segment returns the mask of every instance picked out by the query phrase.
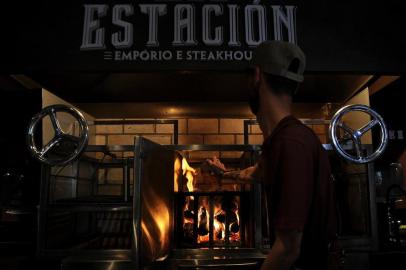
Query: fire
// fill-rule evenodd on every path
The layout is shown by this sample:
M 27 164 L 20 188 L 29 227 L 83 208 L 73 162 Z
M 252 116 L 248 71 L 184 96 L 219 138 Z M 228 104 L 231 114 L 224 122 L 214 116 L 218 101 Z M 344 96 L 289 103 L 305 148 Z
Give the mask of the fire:
M 180 175 L 179 177 L 179 172 L 182 168 L 182 162 L 180 157 L 178 157 L 175 159 L 174 168 L 174 191 L 177 192 L 179 191 L 179 181 Z
M 141 223 L 142 234 L 144 237 L 144 243 L 148 250 L 148 257 L 152 260 L 158 260 L 165 256 L 164 252 L 169 248 L 170 222 L 170 215 L 169 210 L 164 201 L 161 200 L 160 197 L 151 190 L 148 190 L 147 194 L 143 195 L 148 197 L 150 203 L 144 205 L 144 214 L 150 217 L 151 222 L 147 224 L 143 220 Z
M 194 177 L 196 174 L 196 170 L 188 164 L 187 160 L 180 155 L 175 159 L 174 168 L 174 191 L 177 192 L 179 191 L 179 180 L 181 179 L 181 175 L 183 175 L 187 180 L 186 186 L 188 191 L 193 192 L 194 182 Z
M 238 209 L 236 210 L 235 211 L 235 215 L 237 220 L 229 225 L 230 236 L 230 240 L 233 241 L 239 241 L 240 239 L 240 222 L 239 213 Z
M 207 242 L 209 241 L 209 232 L 210 216 L 208 211 L 206 207 L 202 206 L 199 208 L 198 217 L 198 243 Z
M 187 179 L 187 188 L 189 192 L 193 192 L 194 190 L 194 176 L 196 172 L 196 170 L 190 166 L 185 158 L 183 158 L 182 161 L 182 168 L 183 174 Z
M 219 221 L 221 221 L 225 222 L 225 214 L 221 209 L 220 207 L 216 207 L 215 213 L 214 216 L 214 221 L 213 225 L 214 229 L 214 239 L 217 240 L 224 240 L 225 234 L 225 224 Z M 224 219 L 221 218 L 224 217 Z
M 191 241 L 195 240 L 199 244 L 209 243 L 211 234 L 214 244 L 223 244 L 226 242 L 237 242 L 241 240 L 240 235 L 239 201 L 232 197 L 227 197 L 227 199 L 221 195 L 216 196 L 208 195 L 202 195 L 198 196 L 186 196 L 183 211 L 183 224 L 184 236 Z M 200 189 L 194 185 L 196 185 L 195 179 L 199 174 L 200 172 L 190 166 L 185 158 L 182 158 L 180 169 L 180 160 L 175 163 L 175 167 L 178 171 L 182 170 L 182 174 L 187 180 L 186 186 L 187 192 L 194 192 Z M 194 210 L 195 204 L 195 199 L 198 200 L 198 207 Z M 210 204 L 209 200 L 212 200 L 212 216 L 210 209 Z M 213 231 L 210 231 L 210 225 L 211 221 L 213 225 Z M 197 228 L 197 235 L 194 235 L 194 228 Z M 226 234 L 228 231 L 228 239 L 226 239 Z M 195 219 L 197 222 L 196 227 L 194 223 Z M 179 179 L 175 177 L 175 182 Z M 197 213 L 197 221 L 195 218 Z

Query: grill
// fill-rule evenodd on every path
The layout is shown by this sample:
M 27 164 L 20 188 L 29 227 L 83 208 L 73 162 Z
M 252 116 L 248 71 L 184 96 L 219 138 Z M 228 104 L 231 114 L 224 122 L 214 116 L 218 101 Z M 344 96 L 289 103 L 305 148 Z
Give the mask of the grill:
M 188 157 L 188 153 L 195 151 L 237 151 L 242 153 L 240 158 L 227 161 L 227 167 L 244 168 L 255 163 L 259 155 L 259 147 L 250 145 L 159 145 L 141 137 L 136 137 L 133 146 L 88 146 L 86 155 L 68 168 L 44 167 L 39 213 L 38 250 L 40 255 L 55 257 L 66 257 L 63 262 L 63 269 L 80 269 L 84 262 L 103 265 L 101 269 L 108 269 L 111 262 L 122 265 L 125 269 L 137 267 L 142 268 L 161 264 L 167 269 L 228 269 L 257 269 L 266 255 L 262 250 L 267 248 L 269 233 L 262 229 L 269 227 L 262 212 L 261 201 L 261 187 L 257 184 L 239 184 L 223 181 L 221 187 L 198 185 L 195 190 L 188 191 L 185 176 L 176 185 L 174 180 L 175 162 L 179 157 Z M 121 152 L 134 152 L 134 158 L 108 160 L 91 158 L 89 153 Z M 111 182 L 110 179 L 99 180 L 97 171 L 102 170 L 102 175 L 108 175 L 111 168 L 122 172 L 121 181 Z M 191 166 L 197 168 L 201 165 L 202 161 L 189 159 Z M 348 218 L 343 220 L 343 228 L 351 228 Z M 365 176 L 365 182 L 373 183 L 373 178 Z M 369 238 L 364 237 L 362 243 L 368 244 Z M 115 194 L 107 194 L 107 190 L 115 190 Z M 368 176 L 372 170 L 368 164 Z M 338 179 L 341 175 L 336 172 Z M 349 242 L 348 246 L 355 244 Z
M 141 248 L 134 250 L 136 263 L 142 267 L 154 261 L 159 261 L 162 256 L 169 256 L 170 269 L 195 269 L 194 263 L 201 265 L 218 265 L 218 259 L 230 255 L 229 263 L 221 262 L 217 269 L 223 269 L 227 266 L 236 266 L 232 261 L 245 266 L 240 269 L 256 269 L 265 256 L 259 251 L 263 240 L 261 218 L 261 199 L 260 189 L 257 185 L 239 184 L 225 182 L 219 186 L 213 180 L 209 186 L 206 181 L 199 181 L 191 191 L 186 175 L 174 180 L 175 162 L 179 157 L 187 157 L 189 153 L 197 151 L 237 151 L 241 153 L 241 158 L 227 160 L 227 167 L 242 168 L 254 164 L 259 153 L 257 146 L 243 145 L 190 145 L 184 146 L 176 145 L 160 146 L 140 137 L 135 140 L 136 150 L 135 158 L 136 178 L 140 179 L 139 186 L 135 186 L 134 194 L 141 194 L 140 198 L 134 197 L 134 219 L 136 239 L 136 244 Z M 168 209 L 171 217 L 168 221 L 168 230 L 164 231 L 169 242 L 168 246 L 162 245 L 163 241 L 161 228 L 165 228 L 155 217 L 154 212 L 159 207 L 161 213 Z M 204 160 L 190 160 L 191 167 L 198 168 Z M 160 247 L 158 254 L 151 249 L 152 245 Z M 164 177 L 169 177 L 173 181 L 160 181 Z M 149 224 L 149 230 L 145 231 L 143 224 Z M 236 248 L 242 257 L 236 256 Z
M 43 171 L 45 176 L 42 181 L 41 205 L 39 215 L 40 219 L 38 235 L 38 253 L 45 256 L 56 254 L 66 255 L 82 250 L 131 250 L 131 239 L 132 209 L 130 201 L 130 190 L 133 183 L 129 173 L 132 163 L 130 158 L 119 160 L 95 157 L 102 151 L 94 153 L 88 153 L 75 162 L 62 167 L 48 167 L 44 166 Z M 109 179 L 112 171 L 119 172 L 120 181 Z M 113 191 L 106 194 L 106 190 Z

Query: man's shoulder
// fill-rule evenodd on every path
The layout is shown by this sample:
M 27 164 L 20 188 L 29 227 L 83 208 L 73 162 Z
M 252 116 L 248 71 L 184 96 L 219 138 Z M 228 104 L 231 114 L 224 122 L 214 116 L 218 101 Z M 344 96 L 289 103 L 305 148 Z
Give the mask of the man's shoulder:
M 302 123 L 298 121 L 294 123 L 286 126 L 278 132 L 275 137 L 274 136 L 275 141 L 283 142 L 283 141 L 295 143 L 295 142 L 300 144 L 309 145 L 317 144 L 319 141 L 317 136 L 312 129 Z
M 311 128 L 305 125 L 299 120 L 293 117 L 289 117 L 291 118 L 287 119 L 275 129 L 274 133 L 264 141 L 263 146 L 263 150 L 271 152 L 279 149 L 286 148 L 292 148 L 300 149 L 306 151 L 317 152 L 321 147 L 321 143 L 318 137 Z

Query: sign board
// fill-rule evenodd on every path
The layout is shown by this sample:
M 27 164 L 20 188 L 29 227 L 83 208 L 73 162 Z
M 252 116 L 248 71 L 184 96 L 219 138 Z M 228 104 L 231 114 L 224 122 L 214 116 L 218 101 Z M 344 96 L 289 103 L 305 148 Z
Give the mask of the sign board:
M 296 20 L 297 5 L 261 4 L 238 0 L 236 1 L 176 1 L 117 4 L 83 4 L 83 27 L 80 51 L 84 54 L 88 51 L 98 52 L 99 57 L 105 60 L 112 61 L 130 62 L 140 65 L 147 62 L 154 62 L 159 65 L 165 62 L 175 65 L 179 63 L 184 64 L 200 62 L 224 62 L 249 61 L 252 56 L 252 49 L 266 40 L 281 40 L 297 43 Z
M 47 0 L 26 2 L 8 1 L 0 11 L 0 23 L 4 40 L 1 44 L 1 55 L 0 70 L 7 72 L 47 71 L 92 72 L 124 72 L 182 70 L 210 70 L 225 71 L 244 70 L 253 50 L 261 42 L 267 40 L 282 40 L 295 43 L 301 47 L 307 56 L 307 72 L 395 73 L 406 72 L 406 56 L 403 52 L 406 45 L 400 34 L 406 22 L 401 2 L 389 0 L 383 4 L 372 2 L 355 2 L 351 3 L 315 0 L 304 1 L 274 0 L 135 0 L 110 1 L 100 0 L 65 1 L 57 4 Z

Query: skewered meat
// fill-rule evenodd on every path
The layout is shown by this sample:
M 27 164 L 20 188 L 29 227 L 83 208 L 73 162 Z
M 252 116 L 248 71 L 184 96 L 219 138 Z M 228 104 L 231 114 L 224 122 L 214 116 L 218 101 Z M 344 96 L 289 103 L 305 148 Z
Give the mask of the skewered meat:
M 212 159 L 207 159 L 206 162 L 210 165 L 212 169 L 216 168 L 224 172 L 227 170 L 225 166 L 218 158 L 214 156 Z

